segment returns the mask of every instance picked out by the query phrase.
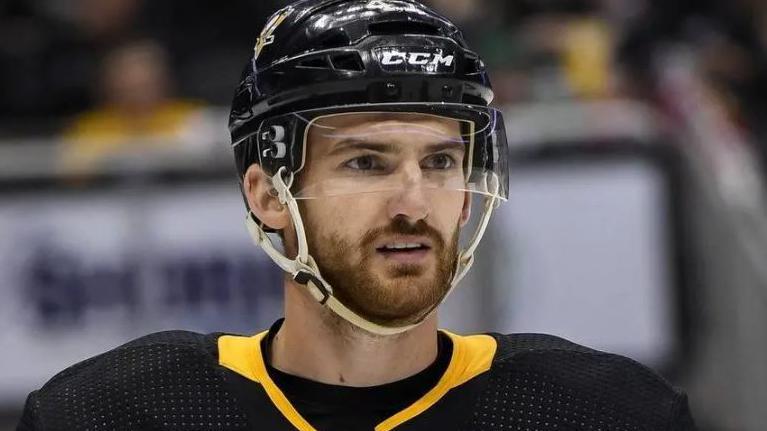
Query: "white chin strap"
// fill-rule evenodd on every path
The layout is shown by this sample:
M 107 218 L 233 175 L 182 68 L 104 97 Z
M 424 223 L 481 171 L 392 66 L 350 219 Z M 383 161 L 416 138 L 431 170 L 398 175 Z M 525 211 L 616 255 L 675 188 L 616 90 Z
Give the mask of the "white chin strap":
M 296 259 L 290 259 L 275 248 L 270 238 L 256 220 L 255 216 L 250 211 L 246 218 L 246 225 L 251 237 L 279 267 L 291 275 L 294 280 L 307 288 L 308 292 L 321 304 L 331 309 L 334 313 L 356 326 L 370 333 L 380 335 L 392 335 L 405 332 L 417 326 L 433 313 L 458 284 L 473 264 L 475 250 L 484 234 L 493 210 L 500 204 L 498 196 L 499 182 L 497 176 L 493 175 L 491 179 L 493 190 L 492 195 L 486 197 L 480 223 L 466 249 L 459 253 L 450 287 L 440 302 L 437 304 L 415 323 L 402 326 L 384 326 L 368 320 L 348 308 L 334 296 L 332 286 L 323 279 L 314 259 L 309 254 L 304 227 L 297 203 L 289 190 L 293 180 L 292 173 L 288 178 L 287 184 L 282 178 L 286 168 L 282 167 L 272 178 L 272 184 L 278 193 L 279 202 L 287 206 L 298 238 L 298 253 Z

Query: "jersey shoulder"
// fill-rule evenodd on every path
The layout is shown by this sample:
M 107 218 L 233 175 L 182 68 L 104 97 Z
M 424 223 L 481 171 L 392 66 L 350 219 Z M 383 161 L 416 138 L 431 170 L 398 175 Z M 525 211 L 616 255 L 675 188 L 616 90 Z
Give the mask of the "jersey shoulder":
M 217 339 L 221 334 L 202 334 L 185 331 L 166 331 L 151 334 L 134 340 L 74 365 L 57 374 L 38 390 L 28 396 L 22 423 L 28 423 L 29 429 L 170 429 L 175 429 L 173 422 L 188 424 L 193 429 L 215 429 L 215 424 L 225 417 L 229 422 L 244 421 L 244 417 L 229 394 L 222 371 L 218 366 Z
M 656 372 L 634 360 L 620 355 L 599 351 L 555 336 L 543 334 L 488 334 L 496 338 L 497 348 L 490 371 L 489 387 L 482 404 L 490 409 L 511 403 L 524 406 L 532 401 L 553 414 L 552 421 L 560 420 L 582 422 L 593 421 L 593 425 L 606 424 L 621 424 L 621 429 L 628 424 L 635 424 L 638 430 L 665 430 L 676 421 L 687 421 L 689 416 L 686 396 Z

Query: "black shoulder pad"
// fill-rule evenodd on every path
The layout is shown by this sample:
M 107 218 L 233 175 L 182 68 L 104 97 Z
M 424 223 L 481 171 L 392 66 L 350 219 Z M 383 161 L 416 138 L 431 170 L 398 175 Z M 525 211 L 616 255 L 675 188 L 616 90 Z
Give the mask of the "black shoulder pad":
M 498 350 L 491 369 L 488 387 L 476 406 L 481 410 L 474 417 L 482 418 L 483 414 L 492 415 L 491 422 L 473 422 L 473 430 L 497 429 L 495 425 L 509 423 L 527 423 L 533 429 L 545 431 L 559 429 L 624 429 L 654 431 L 669 429 L 669 424 L 678 419 L 686 403 L 685 397 L 659 375 L 644 365 L 625 357 L 588 348 L 555 336 L 540 334 L 518 334 L 510 335 L 490 334 L 498 341 Z
M 516 354 L 524 352 L 541 351 L 551 351 L 556 350 L 589 353 L 599 353 L 598 351 L 575 343 L 560 337 L 548 334 L 526 333 L 512 334 L 506 335 L 495 333 L 489 333 L 497 340 L 498 349 L 495 357 L 497 361 L 502 361 Z
M 39 427 L 44 430 L 127 429 L 221 429 L 227 423 L 226 429 L 237 429 L 237 424 L 246 425 L 244 416 L 228 392 L 221 369 L 218 365 L 216 340 L 219 334 L 206 335 L 185 331 L 167 331 L 148 335 L 129 342 L 107 352 L 81 362 L 59 373 L 34 394 L 34 416 Z

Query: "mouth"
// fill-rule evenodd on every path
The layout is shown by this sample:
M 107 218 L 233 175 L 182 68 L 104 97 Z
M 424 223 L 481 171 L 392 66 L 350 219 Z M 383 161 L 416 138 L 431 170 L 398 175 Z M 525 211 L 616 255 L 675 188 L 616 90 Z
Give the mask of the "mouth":
M 424 238 L 405 238 L 401 239 L 392 239 L 384 241 L 376 248 L 377 254 L 388 260 L 399 263 L 407 263 L 411 264 L 420 263 L 428 255 L 432 248 L 431 242 Z

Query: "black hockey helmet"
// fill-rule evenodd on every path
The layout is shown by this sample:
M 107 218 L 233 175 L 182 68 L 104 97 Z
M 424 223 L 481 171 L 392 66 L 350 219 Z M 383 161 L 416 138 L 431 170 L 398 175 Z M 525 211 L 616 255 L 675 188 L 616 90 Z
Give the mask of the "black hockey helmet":
M 303 169 L 306 128 L 315 117 L 328 113 L 370 111 L 414 112 L 460 119 L 471 125 L 465 132 L 473 141 L 470 165 L 481 168 L 473 172 L 490 171 L 498 174 L 500 198 L 507 198 L 508 183 L 505 137 L 502 116 L 489 107 L 493 94 L 485 66 L 477 54 L 469 50 L 458 28 L 444 17 L 414 0 L 300 0 L 274 13 L 268 20 L 257 41 L 253 56 L 246 66 L 233 101 L 229 124 L 238 172 L 241 180 L 250 164 L 257 163 L 270 175 L 284 167 L 286 172 L 295 173 Z

